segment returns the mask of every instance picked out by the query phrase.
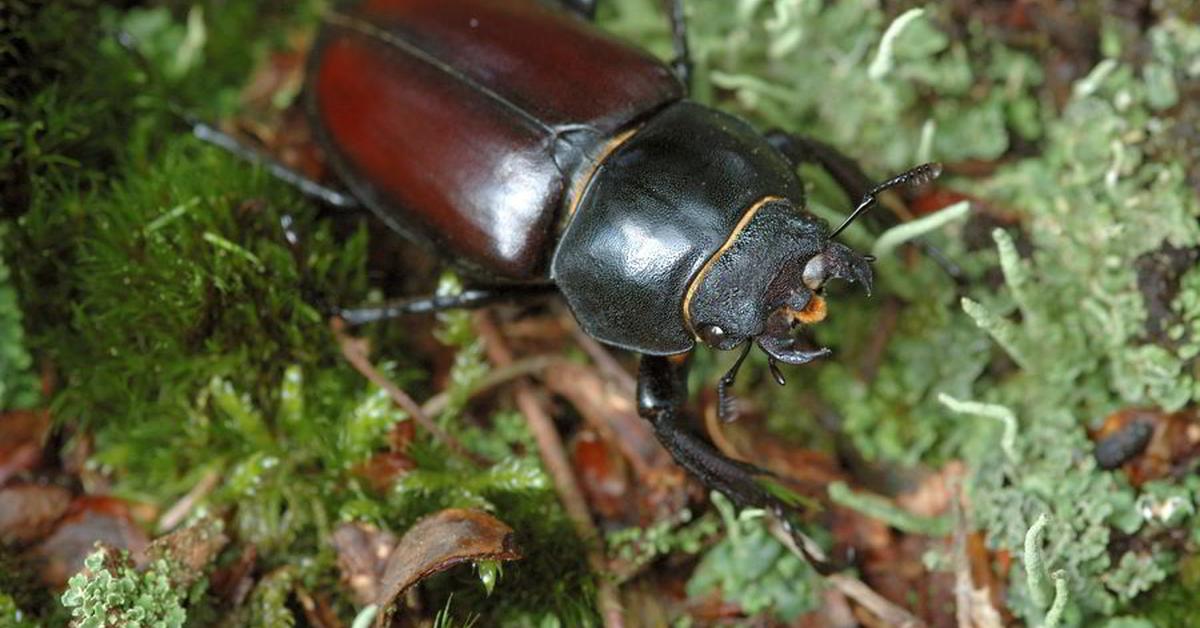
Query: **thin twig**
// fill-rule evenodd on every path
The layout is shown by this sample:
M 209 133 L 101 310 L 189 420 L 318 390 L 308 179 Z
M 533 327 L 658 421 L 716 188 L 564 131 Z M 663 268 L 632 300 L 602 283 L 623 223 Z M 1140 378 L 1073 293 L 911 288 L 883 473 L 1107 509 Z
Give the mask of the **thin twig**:
M 605 575 L 606 564 L 601 538 L 592 520 L 586 501 L 577 483 L 562 443 L 551 418 L 544 409 L 527 381 L 519 380 L 514 385 L 516 403 L 527 421 L 537 443 L 542 461 L 553 480 L 560 499 L 579 536 L 587 545 L 589 565 L 597 575 L 597 599 L 606 628 L 624 627 L 622 612 L 616 587 Z M 480 312 L 475 315 L 476 326 L 490 360 L 500 369 L 513 365 L 512 355 L 499 330 L 486 312 Z
M 718 418 L 716 404 L 705 409 L 704 414 L 704 420 L 706 431 L 713 444 L 721 453 L 730 458 L 737 460 L 744 460 L 745 458 L 736 446 L 726 435 Z
M 549 368 L 564 363 L 564 359 L 557 356 L 535 356 L 516 361 L 506 367 L 491 370 L 471 386 L 467 393 L 468 398 L 472 397 L 490 389 L 523 376 L 536 374 Z M 428 398 L 422 405 L 422 411 L 428 416 L 436 416 L 445 410 L 449 403 L 451 397 L 448 392 L 443 391 Z
M 191 511 L 197 503 L 210 493 L 217 485 L 222 476 L 216 470 L 207 471 L 193 488 L 166 511 L 159 519 L 158 528 L 160 533 L 169 532 L 181 523 Z
M 608 350 L 588 335 L 573 321 L 568 321 L 573 338 L 606 377 L 615 384 L 626 394 L 632 396 L 636 390 L 636 383 L 634 379 L 611 354 Z
M 927 625 L 918 618 L 880 595 L 859 579 L 842 574 L 836 574 L 827 576 L 826 580 L 845 595 L 879 618 L 886 625 L 901 628 L 922 628 Z
M 967 547 L 967 536 L 969 527 L 962 501 L 961 481 L 957 477 L 953 480 L 952 503 L 954 523 L 953 546 L 955 581 L 954 591 L 956 604 L 956 618 L 959 628 L 1002 628 L 1003 622 L 998 611 L 992 606 L 988 586 L 977 588 L 972 577 L 970 560 Z
M 345 332 L 345 323 L 339 316 L 330 319 L 330 327 L 346 360 L 367 379 L 388 393 L 392 400 L 419 425 L 425 429 L 435 438 L 457 453 L 479 464 L 489 463 L 477 455 L 468 451 L 452 436 L 435 423 L 412 398 L 384 375 L 370 362 L 368 343 L 363 339 L 352 336 Z
M 885 625 L 903 628 L 925 628 L 926 624 L 917 617 L 883 597 L 857 578 L 842 574 L 834 574 L 824 577 L 827 582 L 846 596 L 880 619 Z M 770 532 L 796 556 L 806 560 L 804 554 L 796 545 L 792 536 L 779 525 L 771 525 Z
M 679 468 L 666 459 L 665 452 L 658 443 L 648 422 L 639 418 L 633 406 L 632 395 L 625 395 L 603 381 L 603 376 L 590 366 L 566 362 L 560 367 L 544 373 L 541 379 L 549 391 L 564 398 L 579 411 L 585 422 L 600 435 L 602 439 L 616 447 L 642 481 L 649 481 L 652 476 L 665 470 Z

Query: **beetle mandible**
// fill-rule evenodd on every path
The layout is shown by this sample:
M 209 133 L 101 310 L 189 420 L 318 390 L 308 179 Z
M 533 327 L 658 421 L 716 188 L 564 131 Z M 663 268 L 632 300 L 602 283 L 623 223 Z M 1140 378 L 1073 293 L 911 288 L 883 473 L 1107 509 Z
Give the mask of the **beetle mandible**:
M 801 365 L 829 353 L 796 339 L 793 327 L 815 323 L 825 316 L 824 284 L 831 277 L 872 287 L 870 260 L 832 238 L 889 187 L 927 181 L 939 173 L 937 164 L 922 165 L 870 189 L 854 163 L 820 142 L 778 131 L 760 134 L 738 118 L 687 99 L 690 65 L 681 0 L 668 3 L 676 60 L 668 65 L 590 25 L 597 0 L 367 0 L 327 15 L 308 64 L 307 107 L 319 143 L 350 195 L 309 186 L 332 203 L 367 206 L 389 227 L 448 256 L 483 286 L 452 297 L 413 299 L 382 307 L 342 310 L 350 324 L 453 307 L 474 307 L 526 291 L 558 291 L 585 332 L 605 344 L 641 353 L 637 395 L 639 413 L 652 424 L 658 439 L 682 467 L 741 506 L 764 507 L 786 518 L 787 506 L 762 482 L 768 471 L 728 458 L 683 425 L 681 409 L 686 397 L 687 357 L 698 343 L 720 350 L 742 349 L 739 358 L 719 384 L 721 418 L 732 418 L 727 391 L 740 364 L 755 344 L 768 355 L 772 373 L 782 383 L 777 363 Z M 795 168 L 807 160 L 822 165 L 849 194 L 864 199 L 841 227 L 831 232 L 825 222 L 806 211 L 804 189 Z

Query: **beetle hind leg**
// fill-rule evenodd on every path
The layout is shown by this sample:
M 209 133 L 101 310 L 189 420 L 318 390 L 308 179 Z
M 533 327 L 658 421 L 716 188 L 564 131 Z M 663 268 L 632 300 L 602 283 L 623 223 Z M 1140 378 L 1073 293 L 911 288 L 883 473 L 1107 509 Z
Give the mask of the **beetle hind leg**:
M 673 69 L 678 77 L 689 90 L 691 90 L 691 76 L 693 67 L 688 40 L 683 0 L 666 0 L 666 7 L 670 24 L 674 52 L 675 56 L 671 63 Z
M 794 518 L 797 513 L 798 500 L 778 480 L 776 474 L 751 464 L 730 458 L 720 452 L 708 441 L 685 426 L 680 410 L 686 396 L 687 364 L 669 357 L 643 356 L 639 370 L 637 399 L 640 415 L 652 424 L 657 438 L 678 464 L 701 481 L 706 488 L 723 493 L 740 508 L 762 508 L 777 516 L 801 552 L 820 573 L 830 573 L 841 568 L 825 559 L 818 547 L 798 530 Z
M 671 66 L 679 79 L 690 91 L 692 64 L 688 42 L 683 0 L 664 0 L 671 31 L 673 48 L 675 57 L 671 60 Z M 596 11 L 599 0 L 561 0 L 562 7 L 588 21 L 595 21 Z

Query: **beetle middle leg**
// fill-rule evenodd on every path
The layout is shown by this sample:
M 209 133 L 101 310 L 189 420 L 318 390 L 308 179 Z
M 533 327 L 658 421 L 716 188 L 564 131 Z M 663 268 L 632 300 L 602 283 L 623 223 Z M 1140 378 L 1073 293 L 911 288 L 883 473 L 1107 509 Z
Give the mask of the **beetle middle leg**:
M 178 121 L 187 127 L 197 139 L 220 148 L 243 160 L 263 167 L 272 175 L 294 187 L 303 194 L 336 208 L 350 210 L 362 209 L 361 203 L 352 194 L 320 184 L 300 172 L 267 155 L 233 136 L 220 130 L 214 126 L 187 113 L 170 101 L 168 107 Z M 113 35 L 117 43 L 134 61 L 152 82 L 161 89 L 166 89 L 163 79 L 140 49 L 138 39 L 130 32 L 121 28 Z M 290 228 L 285 224 L 285 230 Z
M 532 285 L 466 289 L 456 295 L 438 295 L 399 299 L 376 305 L 336 310 L 337 315 L 351 325 L 359 325 L 409 315 L 434 313 L 454 309 L 475 309 L 500 302 L 517 300 L 552 293 L 554 288 L 548 285 Z
M 687 427 L 681 411 L 687 396 L 688 357 L 643 356 L 638 372 L 637 397 L 639 414 L 652 424 L 656 437 L 678 464 L 701 481 L 706 488 L 723 493 L 740 508 L 762 508 L 776 515 L 814 568 L 825 574 L 840 568 L 818 554 L 820 550 L 806 537 L 797 530 L 793 518 L 797 508 L 783 497 L 774 473 L 751 464 L 730 458 L 721 453 L 707 440 Z
M 191 128 L 193 135 L 200 140 L 218 147 L 245 161 L 261 166 L 278 179 L 294 187 L 303 194 L 332 207 L 345 210 L 355 210 L 363 208 L 361 204 L 352 194 L 323 185 L 228 134 L 205 122 L 184 115 L 184 120 Z

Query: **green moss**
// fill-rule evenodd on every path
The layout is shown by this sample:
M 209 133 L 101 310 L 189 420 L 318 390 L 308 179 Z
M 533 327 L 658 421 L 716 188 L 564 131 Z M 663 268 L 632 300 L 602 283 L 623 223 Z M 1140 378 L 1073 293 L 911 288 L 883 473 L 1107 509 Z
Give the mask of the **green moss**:
M 39 625 L 18 607 L 12 596 L 5 593 L 0 593 L 0 628 L 33 628 Z
M 1193 555 L 1181 558 L 1178 565 L 1178 577 L 1144 595 L 1137 599 L 1134 608 L 1150 625 L 1189 628 L 1200 626 L 1200 617 L 1195 612 L 1195 601 L 1200 591 L 1200 559 Z
M 10 271 L 4 260 L 3 249 L 4 234 L 6 225 L 0 223 L 0 411 L 11 409 L 26 408 L 33 406 L 38 398 L 37 382 L 31 370 L 32 359 L 25 347 L 22 315 L 16 292 L 11 284 Z

